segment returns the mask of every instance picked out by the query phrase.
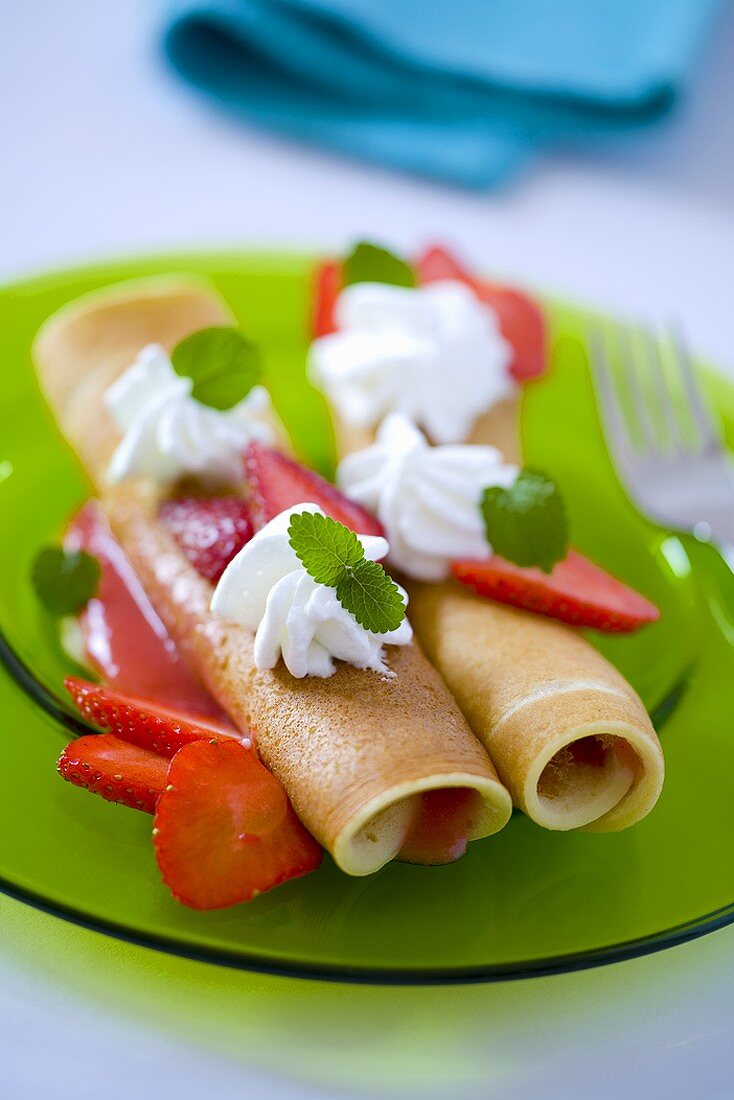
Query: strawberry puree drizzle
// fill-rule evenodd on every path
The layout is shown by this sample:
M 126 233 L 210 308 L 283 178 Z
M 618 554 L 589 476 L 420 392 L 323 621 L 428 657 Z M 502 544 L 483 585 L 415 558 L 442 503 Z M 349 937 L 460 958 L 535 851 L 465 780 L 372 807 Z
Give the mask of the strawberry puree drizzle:
M 464 855 L 468 846 L 472 819 L 477 819 L 479 796 L 474 790 L 463 788 L 446 788 L 422 793 L 418 817 L 407 837 L 399 856 L 404 861 L 432 865 L 451 863 Z
M 89 661 L 107 685 L 122 692 L 144 697 L 188 713 L 222 720 L 222 712 L 184 660 L 151 604 L 119 544 L 112 534 L 102 511 L 96 501 L 89 501 L 71 521 L 64 539 L 65 549 L 87 551 L 98 559 L 102 571 L 98 594 L 89 602 L 79 619 Z

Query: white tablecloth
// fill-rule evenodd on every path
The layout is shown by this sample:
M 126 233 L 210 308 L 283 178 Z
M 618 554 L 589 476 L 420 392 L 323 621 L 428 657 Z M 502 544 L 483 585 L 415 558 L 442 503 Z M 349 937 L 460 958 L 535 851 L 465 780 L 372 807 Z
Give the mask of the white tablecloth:
M 734 216 L 734 13 L 728 4 L 698 86 L 671 126 L 595 154 L 557 153 L 499 195 L 471 194 L 392 175 L 239 127 L 181 88 L 159 60 L 155 31 L 158 6 L 142 0 L 27 0 L 0 5 L 0 139 L 0 277 L 7 279 L 67 262 L 186 246 L 302 245 L 339 247 L 361 235 L 407 248 L 437 236 L 455 242 L 471 260 L 565 296 L 651 319 L 682 321 L 696 347 L 734 371 L 731 330 Z M 492 986 L 438 990 L 350 990 L 313 983 L 291 983 L 167 958 L 111 941 L 3 899 L 0 903 L 0 1094 L 15 1098 L 129 1096 L 286 1097 L 360 1094 L 568 1098 L 667 1095 L 668 1100 L 733 1096 L 734 928 L 655 956 L 585 973 Z

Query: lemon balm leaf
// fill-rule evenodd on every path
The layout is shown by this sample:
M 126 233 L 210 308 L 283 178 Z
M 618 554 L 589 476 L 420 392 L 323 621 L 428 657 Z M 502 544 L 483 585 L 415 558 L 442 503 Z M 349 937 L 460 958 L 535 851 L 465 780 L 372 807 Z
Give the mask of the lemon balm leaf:
M 97 559 L 84 551 L 67 552 L 59 547 L 44 547 L 36 556 L 31 571 L 31 581 L 40 602 L 53 614 L 59 616 L 69 615 L 79 612 L 97 591 L 101 574 L 100 566 Z
M 348 285 L 363 282 L 374 282 L 413 288 L 416 284 L 415 274 L 410 266 L 398 256 L 386 249 L 367 241 L 358 242 L 344 261 L 342 267 L 343 284 Z
M 346 571 L 336 586 L 337 597 L 344 608 L 349 611 L 366 630 L 378 634 L 384 634 L 397 629 L 405 617 L 406 611 L 405 602 L 397 586 L 379 563 L 364 558 L 352 569 Z
M 196 331 L 178 343 L 171 352 L 171 362 L 177 374 L 191 379 L 193 383 L 192 396 L 201 403 L 221 411 L 227 410 L 239 403 L 262 378 L 261 356 L 258 347 L 234 327 L 214 326 Z
M 339 602 L 366 630 L 378 634 L 384 634 L 396 629 L 404 619 L 406 611 L 405 602 L 398 588 L 381 565 L 366 558 L 362 544 L 356 534 L 344 525 L 327 516 L 318 513 L 305 512 L 294 514 L 291 518 L 288 531 L 290 543 L 302 565 L 313 579 L 319 583 L 335 589 Z
M 561 493 L 553 480 L 540 470 L 523 469 L 509 489 L 491 486 L 484 490 L 480 506 L 484 520 L 487 539 L 496 553 L 512 563 L 523 567 L 538 566 L 545 572 L 550 572 L 555 564 L 567 556 L 569 544 L 569 532 L 568 521 Z
M 329 517 L 318 513 L 305 512 L 292 515 L 289 527 L 289 542 L 305 569 L 317 582 L 335 588 L 346 570 L 355 566 L 364 558 L 363 548 L 355 533 L 345 526 Z

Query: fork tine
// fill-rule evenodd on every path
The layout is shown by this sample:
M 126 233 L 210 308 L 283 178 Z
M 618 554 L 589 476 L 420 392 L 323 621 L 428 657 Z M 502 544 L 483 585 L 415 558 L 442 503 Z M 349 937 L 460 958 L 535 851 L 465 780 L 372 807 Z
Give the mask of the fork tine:
M 587 342 L 591 350 L 589 359 L 596 390 L 598 412 L 615 460 L 621 462 L 630 449 L 629 433 L 625 422 L 612 376 L 603 334 L 597 325 L 591 323 L 587 330 Z
M 648 401 L 642 389 L 633 340 L 633 333 L 627 325 L 619 325 L 616 329 L 622 367 L 633 403 L 636 422 L 648 451 L 658 450 L 655 428 L 651 415 Z
M 666 442 L 674 451 L 684 449 L 685 445 L 682 435 L 680 421 L 674 406 L 669 384 L 665 374 L 663 361 L 659 342 L 654 333 L 648 330 L 643 330 L 643 336 L 646 348 L 646 354 L 650 373 L 655 389 L 658 404 L 662 413 L 667 433 Z
M 687 346 L 679 329 L 675 326 L 670 333 L 670 341 L 674 350 L 676 363 L 684 384 L 692 419 L 697 431 L 702 449 L 718 448 L 719 437 L 712 417 L 705 403 Z

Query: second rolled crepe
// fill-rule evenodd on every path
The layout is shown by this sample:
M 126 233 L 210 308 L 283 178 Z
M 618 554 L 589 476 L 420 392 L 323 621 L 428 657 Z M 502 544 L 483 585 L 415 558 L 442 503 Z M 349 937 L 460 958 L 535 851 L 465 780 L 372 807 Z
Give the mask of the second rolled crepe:
M 368 874 L 399 854 L 410 836 L 424 792 L 453 788 L 475 792 L 469 806 L 468 838 L 486 836 L 505 826 L 512 804 L 484 748 L 477 742 L 442 679 L 416 644 L 389 650 L 392 678 L 342 664 L 330 679 L 294 679 L 282 666 L 264 673 L 255 666 L 251 633 L 210 613 L 211 585 L 194 570 L 156 517 L 161 494 L 152 482 L 137 480 L 110 487 L 105 481 L 106 464 L 119 436 L 102 403 L 105 388 L 128 367 L 144 344 L 155 341 L 169 348 L 197 327 L 228 322 L 230 314 L 210 290 L 186 282 L 151 281 L 80 300 L 46 322 L 35 348 L 40 381 L 62 427 L 96 485 L 114 531 L 165 626 L 218 701 L 242 730 L 253 729 L 262 759 L 284 785 L 300 818 L 348 874 Z
M 660 793 L 664 775 L 663 754 L 652 724 L 637 694 L 617 670 L 574 629 L 548 619 L 491 602 L 453 582 L 437 585 L 409 584 L 411 621 L 427 654 L 441 672 L 477 736 L 487 748 L 515 804 L 539 824 L 550 829 L 620 830 L 637 822 L 652 809 Z
M 542 826 L 551 829 L 619 830 L 635 823 L 652 809 L 661 791 L 664 775 L 663 752 L 641 700 L 619 672 L 575 629 L 543 617 L 495 603 L 453 580 L 438 584 L 422 584 L 399 577 L 410 593 L 409 616 L 419 641 L 453 693 L 474 732 L 487 749 L 516 806 Z M 471 443 L 507 444 L 517 436 L 516 407 L 509 400 L 478 421 Z M 334 431 L 341 447 L 370 443 L 336 422 Z

